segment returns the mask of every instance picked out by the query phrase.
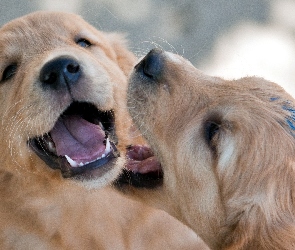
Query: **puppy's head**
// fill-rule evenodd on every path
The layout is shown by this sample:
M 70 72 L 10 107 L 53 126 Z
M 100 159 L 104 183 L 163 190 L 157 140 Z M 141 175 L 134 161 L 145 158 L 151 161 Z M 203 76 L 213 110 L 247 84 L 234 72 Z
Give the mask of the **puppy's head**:
M 293 210 L 291 202 L 294 198 L 294 165 L 295 145 L 294 141 L 295 107 L 293 98 L 277 85 L 259 78 L 245 78 L 233 81 L 228 81 L 203 74 L 182 57 L 155 49 L 150 52 L 135 68 L 131 76 L 128 92 L 128 106 L 133 119 L 156 153 L 163 167 L 164 177 L 164 186 L 170 193 L 175 207 L 180 213 L 179 217 L 193 228 L 212 246 L 216 246 L 221 227 L 229 231 L 253 228 L 253 239 L 258 229 L 254 229 L 256 219 L 266 224 L 277 223 L 287 224 Z M 216 236 L 210 238 L 210 229 Z M 277 215 L 287 214 L 285 218 Z M 229 237 L 228 241 L 237 240 Z M 241 236 L 239 240 L 244 240 Z
M 4 160 L 5 171 L 24 171 L 30 173 L 37 173 L 43 176 L 50 175 L 60 176 L 90 181 L 98 179 L 98 185 L 108 182 L 116 176 L 123 164 L 118 152 L 130 143 L 126 137 L 130 124 L 125 108 L 126 94 L 126 77 L 134 62 L 135 58 L 125 47 L 123 38 L 118 35 L 99 32 L 78 16 L 73 14 L 54 12 L 38 12 L 14 20 L 0 28 L 0 114 L 1 120 L 0 129 L 1 155 Z

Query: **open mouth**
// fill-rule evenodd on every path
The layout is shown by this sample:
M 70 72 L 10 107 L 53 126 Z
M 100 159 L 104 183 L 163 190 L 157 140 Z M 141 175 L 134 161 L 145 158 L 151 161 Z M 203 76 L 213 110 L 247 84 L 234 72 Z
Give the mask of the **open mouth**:
M 38 137 L 33 138 L 28 141 L 29 145 L 41 159 L 45 161 L 48 166 L 54 169 L 60 169 L 63 177 L 67 178 L 77 176 L 92 178 L 102 174 L 107 171 L 114 165 L 112 163 L 119 155 L 116 145 L 115 124 L 114 112 L 112 110 L 106 111 L 99 110 L 92 104 L 84 102 L 73 102 L 61 115 L 55 124 L 52 130 Z
M 149 146 L 145 145 L 132 145 L 127 147 L 126 160 L 126 165 L 118 179 L 116 181 L 115 185 L 122 187 L 122 185 L 129 185 L 140 188 L 154 188 L 163 184 L 163 173 L 162 168 L 160 163 L 154 155 L 152 151 Z

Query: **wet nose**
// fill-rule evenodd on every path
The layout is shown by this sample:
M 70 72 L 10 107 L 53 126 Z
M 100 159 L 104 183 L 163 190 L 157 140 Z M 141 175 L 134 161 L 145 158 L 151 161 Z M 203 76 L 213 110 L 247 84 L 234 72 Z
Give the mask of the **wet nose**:
M 54 89 L 59 89 L 67 87 L 69 88 L 76 83 L 79 79 L 81 75 L 81 69 L 79 63 L 75 60 L 70 58 L 64 57 L 59 57 L 48 62 L 43 66 L 40 72 L 40 80 L 43 85 L 43 87 Z
M 161 50 L 156 48 L 151 50 L 135 67 L 135 70 L 141 73 L 145 76 L 154 80 L 158 80 L 161 76 L 163 69 L 163 63 L 164 59 L 163 54 L 164 52 Z

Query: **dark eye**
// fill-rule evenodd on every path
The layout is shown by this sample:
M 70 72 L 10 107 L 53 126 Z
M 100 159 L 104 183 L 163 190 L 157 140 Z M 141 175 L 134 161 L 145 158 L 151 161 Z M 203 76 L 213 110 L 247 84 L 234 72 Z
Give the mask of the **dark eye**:
M 86 48 L 92 45 L 87 39 L 82 38 L 80 39 L 76 42 L 76 43 L 82 47 Z
M 206 140 L 209 142 L 207 143 L 211 143 L 212 140 L 216 133 L 219 131 L 220 125 L 214 122 L 208 121 L 207 123 L 206 121 L 205 128 L 205 132 Z
M 1 81 L 2 79 L 2 81 L 6 81 L 10 79 L 16 74 L 17 68 L 17 64 L 12 64 L 8 66 L 7 66 L 4 71 L 2 77 Z

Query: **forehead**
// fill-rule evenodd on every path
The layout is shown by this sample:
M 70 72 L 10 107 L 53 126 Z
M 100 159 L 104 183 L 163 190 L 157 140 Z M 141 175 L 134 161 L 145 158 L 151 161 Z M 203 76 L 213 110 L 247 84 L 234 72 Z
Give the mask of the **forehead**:
M 18 52 L 25 53 L 33 49 L 34 51 L 40 48 L 44 49 L 46 47 L 50 48 L 58 46 L 68 43 L 69 40 L 78 39 L 78 37 L 84 33 L 94 33 L 93 28 L 77 15 L 65 13 L 58 13 L 52 12 L 46 13 L 40 12 L 42 13 L 36 13 L 16 19 L 3 26 L 0 30 L 0 54 L 2 57 L 14 55 Z

